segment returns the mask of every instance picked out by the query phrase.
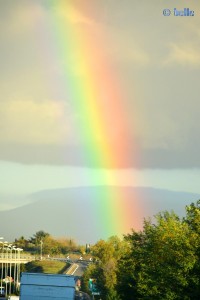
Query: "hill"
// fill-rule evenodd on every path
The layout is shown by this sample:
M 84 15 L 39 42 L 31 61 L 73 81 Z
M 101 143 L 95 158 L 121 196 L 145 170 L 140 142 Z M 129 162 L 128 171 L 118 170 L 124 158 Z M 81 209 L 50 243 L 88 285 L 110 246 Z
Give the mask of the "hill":
M 28 196 L 28 199 L 32 201 L 26 205 L 10 210 L 0 212 L 0 222 L 1 234 L 6 239 L 11 241 L 23 235 L 27 238 L 33 235 L 36 231 L 43 230 L 54 236 L 64 236 L 69 238 L 73 238 L 80 243 L 92 243 L 101 238 L 105 239 L 112 234 L 127 233 L 122 230 L 124 230 L 123 223 L 127 220 L 127 232 L 132 228 L 137 230 L 141 229 L 144 218 L 151 217 L 160 211 L 167 210 L 174 210 L 178 215 L 183 216 L 185 212 L 185 206 L 199 199 L 200 195 L 196 194 L 155 189 L 151 188 L 121 187 L 110 186 L 111 194 L 116 195 L 117 199 L 112 199 L 112 206 L 109 210 L 104 201 L 103 203 L 104 191 L 108 189 L 102 185 L 96 187 L 87 187 L 71 188 L 41 191 Z M 111 230 L 111 226 L 116 218 L 119 224 L 118 231 Z M 105 219 L 106 214 L 110 219 L 110 225 Z M 125 207 L 124 211 L 117 211 L 119 207 Z

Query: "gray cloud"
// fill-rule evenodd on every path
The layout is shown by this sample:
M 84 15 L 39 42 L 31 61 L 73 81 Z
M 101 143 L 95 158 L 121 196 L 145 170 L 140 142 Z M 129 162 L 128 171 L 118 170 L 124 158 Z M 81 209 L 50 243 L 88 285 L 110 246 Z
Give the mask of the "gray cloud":
M 31 145 L 23 144 L 19 145 L 13 144 L 0 144 L 0 156 L 1 160 L 17 162 L 25 164 L 63 165 L 80 166 L 96 168 L 99 167 L 99 160 L 91 162 L 87 159 L 88 154 L 85 149 L 78 146 L 73 146 L 65 145 L 61 146 L 51 145 Z M 196 142 L 191 145 L 188 145 L 180 150 L 172 149 L 161 149 L 157 148 L 153 149 L 140 149 L 132 147 L 131 154 L 120 161 L 116 167 L 123 168 L 128 168 L 132 167 L 137 168 L 157 168 L 161 169 L 184 168 L 200 168 L 200 163 L 199 158 L 200 144 L 196 135 Z M 99 158 L 104 157 L 104 153 L 101 153 Z M 101 167 L 108 167 L 105 163 L 105 165 L 101 164 Z M 113 149 L 113 154 L 114 156 L 115 149 Z
M 200 18 L 180 19 L 173 17 L 165 18 L 162 14 L 163 5 L 172 9 L 170 0 L 164 4 L 156 0 L 152 4 L 147 1 L 111 1 L 94 1 L 97 8 L 94 14 L 81 5 L 82 1 L 69 1 L 71 11 L 71 15 L 60 9 L 56 2 L 42 1 L 16 1 L 13 7 L 13 0 L 0 3 L 2 17 L 0 21 L 1 53 L 0 68 L 1 66 L 0 85 L 1 92 L 0 103 L 0 159 L 33 164 L 37 163 L 82 165 L 87 164 L 83 153 L 87 151 L 84 145 L 80 142 L 81 130 L 78 126 L 77 118 L 82 118 L 81 110 L 74 106 L 67 92 L 65 77 L 62 67 L 69 68 L 68 81 L 73 82 L 83 79 L 77 63 L 82 55 L 80 49 L 74 49 L 69 62 L 60 58 L 52 42 L 52 24 L 47 23 L 51 20 L 49 3 L 53 5 L 53 14 L 58 18 L 65 18 L 77 31 L 81 29 L 85 34 L 93 27 L 93 34 L 100 32 L 106 36 L 107 44 L 102 45 L 102 49 L 116 72 L 125 97 L 122 101 L 126 110 L 127 121 L 128 125 L 126 137 L 118 135 L 117 139 L 122 143 L 128 143 L 127 152 L 119 167 L 164 168 L 182 168 L 199 166 L 198 152 L 200 151 L 198 114 L 200 109 L 199 97 L 200 58 L 199 54 Z M 191 1 L 190 5 L 197 9 L 197 1 Z M 43 24 L 43 32 L 38 31 Z

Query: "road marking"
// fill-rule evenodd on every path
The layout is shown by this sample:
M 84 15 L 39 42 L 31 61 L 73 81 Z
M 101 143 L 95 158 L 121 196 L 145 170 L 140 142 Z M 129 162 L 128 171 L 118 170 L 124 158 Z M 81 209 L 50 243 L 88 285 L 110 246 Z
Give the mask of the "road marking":
M 74 271 L 72 271 L 74 272 L 70 274 L 73 275 L 76 271 L 78 269 L 79 265 L 76 265 L 76 267 Z
M 71 266 L 66 273 L 66 274 L 73 275 L 75 273 L 79 266 L 78 264 L 75 264 L 71 265 Z

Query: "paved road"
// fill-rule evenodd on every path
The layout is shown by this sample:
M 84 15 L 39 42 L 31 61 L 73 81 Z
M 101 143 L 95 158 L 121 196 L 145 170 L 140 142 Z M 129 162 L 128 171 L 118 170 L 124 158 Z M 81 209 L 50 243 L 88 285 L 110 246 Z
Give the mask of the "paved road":
M 87 265 L 86 264 L 81 262 L 82 263 L 78 263 L 78 267 L 75 273 L 73 274 L 76 276 L 82 276 L 85 271 L 87 267 Z
M 82 276 L 85 271 L 87 267 L 87 263 L 83 262 L 75 262 L 77 263 L 73 263 L 69 268 L 66 273 L 66 274 L 71 275 L 78 276 Z

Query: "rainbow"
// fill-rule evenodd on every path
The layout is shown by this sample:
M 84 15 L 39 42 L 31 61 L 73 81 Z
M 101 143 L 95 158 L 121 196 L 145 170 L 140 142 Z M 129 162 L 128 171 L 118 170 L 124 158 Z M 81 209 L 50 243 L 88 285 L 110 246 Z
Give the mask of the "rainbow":
M 106 51 L 104 45 L 109 45 L 109 39 L 107 35 L 99 29 L 98 24 L 94 22 L 94 16 L 101 7 L 96 7 L 98 1 L 89 1 L 88 8 L 85 0 L 82 7 L 74 8 L 71 1 L 53 1 L 49 7 L 48 15 L 43 20 L 43 24 L 39 23 L 38 28 L 39 35 L 37 38 L 42 46 L 42 55 L 47 65 L 49 60 L 55 60 L 55 64 L 59 70 L 61 74 L 53 84 L 52 79 L 47 77 L 46 81 L 51 83 L 51 97 L 53 97 L 53 89 L 60 89 L 66 101 L 70 101 L 74 111 L 78 113 L 77 122 L 77 129 L 82 149 L 82 160 L 85 165 L 90 167 L 99 169 L 128 167 L 128 159 L 130 155 L 130 149 L 128 133 L 128 121 L 127 110 L 125 104 L 126 95 L 118 77 L 118 72 L 112 63 L 111 59 Z M 100 220 L 95 223 L 92 229 L 102 231 L 102 236 L 109 236 L 113 234 L 121 234 L 129 231 L 134 217 L 134 208 L 132 204 L 124 205 L 123 193 L 116 192 L 115 188 L 108 185 L 103 189 L 102 195 L 98 195 L 102 200 L 93 203 L 89 213 L 94 215 L 94 220 Z M 100 178 L 93 177 L 90 182 L 98 184 Z M 117 178 L 112 178 L 116 185 L 119 185 Z M 133 153 L 136 159 L 138 154 Z

